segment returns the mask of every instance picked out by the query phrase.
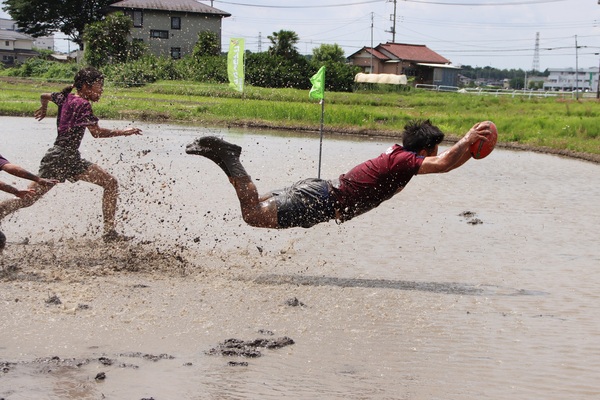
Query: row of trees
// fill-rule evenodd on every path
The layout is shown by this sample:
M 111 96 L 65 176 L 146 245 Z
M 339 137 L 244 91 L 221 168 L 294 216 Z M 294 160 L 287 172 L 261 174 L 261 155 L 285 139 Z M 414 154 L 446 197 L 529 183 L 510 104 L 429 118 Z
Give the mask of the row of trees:
M 467 65 L 462 67 L 461 74 L 472 79 L 477 79 L 498 80 L 515 78 L 527 76 L 548 76 L 550 71 L 525 71 L 521 69 L 498 69 L 490 66 L 480 67 L 474 67 Z
M 533 70 L 529 71 L 525 71 L 521 69 L 497 69 L 489 66 L 483 67 L 474 67 L 468 65 L 462 66 L 461 73 L 462 75 L 475 81 L 494 82 L 501 82 L 505 79 L 509 80 L 510 87 L 514 89 L 523 89 L 526 83 L 527 85 L 527 89 L 540 89 L 543 87 L 543 83 L 540 79 L 531 79 L 536 78 L 546 77 L 550 74 L 548 70 L 543 71 L 537 71 Z

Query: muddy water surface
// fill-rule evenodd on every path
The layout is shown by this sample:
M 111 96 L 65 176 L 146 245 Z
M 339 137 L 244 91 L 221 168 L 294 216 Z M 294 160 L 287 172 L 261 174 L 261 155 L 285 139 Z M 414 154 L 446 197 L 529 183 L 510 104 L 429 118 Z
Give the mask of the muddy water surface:
M 547 155 L 497 150 L 490 156 L 445 175 L 417 176 L 402 193 L 375 210 L 341 225 L 323 224 L 311 229 L 263 230 L 245 226 L 239 215 L 237 200 L 224 174 L 210 161 L 183 153 L 185 145 L 198 135 L 216 134 L 243 146 L 242 160 L 262 191 L 274 189 L 318 173 L 318 136 L 181 126 L 136 124 L 144 130 L 144 136 L 98 140 L 86 137 L 82 149 L 84 157 L 106 168 L 120 180 L 119 229 L 136 238 L 131 244 L 107 246 L 100 241 L 100 190 L 85 183 L 59 185 L 38 203 L 4 220 L 1 226 L 9 241 L 1 263 L 0 285 L 0 399 L 278 399 L 282 398 L 473 399 L 592 399 L 600 397 L 599 246 L 600 174 L 599 165 Z M 33 171 L 55 135 L 55 121 L 2 117 L 1 154 Z M 334 177 L 367 158 L 375 157 L 391 143 L 372 139 L 326 138 L 323 147 L 322 178 Z M 280 348 L 255 347 L 261 357 L 225 356 L 211 353 L 230 338 L 246 341 L 292 339 L 294 343 Z M 23 182 L 2 172 L 0 179 L 23 186 Z M 126 123 L 107 121 L 104 126 L 122 127 Z

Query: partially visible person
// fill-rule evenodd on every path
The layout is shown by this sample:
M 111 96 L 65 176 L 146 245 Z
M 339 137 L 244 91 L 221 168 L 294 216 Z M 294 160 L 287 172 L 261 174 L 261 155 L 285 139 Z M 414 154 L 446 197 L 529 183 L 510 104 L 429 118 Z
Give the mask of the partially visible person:
M 17 177 L 33 181 L 40 185 L 51 187 L 59 182 L 57 180 L 41 178 L 19 166 L 10 162 L 0 154 L 0 171 L 4 171 Z M 7 183 L 0 181 L 0 190 L 12 194 L 18 198 L 22 199 L 35 194 L 35 190 L 29 189 L 21 190 Z M 6 242 L 6 236 L 0 231 L 0 254 L 4 250 Z
M 102 206 L 104 231 L 103 238 L 106 242 L 131 239 L 115 231 L 116 208 L 118 199 L 118 183 L 115 177 L 96 164 L 82 158 L 79 149 L 86 129 L 96 138 L 137 135 L 142 134 L 139 128 L 117 129 L 100 128 L 97 117 L 93 113 L 91 103 L 99 101 L 103 92 L 104 78 L 101 72 L 91 67 L 80 70 L 75 76 L 73 85 L 68 86 L 60 92 L 41 94 L 41 107 L 34 112 L 34 117 L 40 121 L 46 117 L 48 103 L 51 101 L 58 106 L 57 125 L 58 134 L 53 146 L 46 153 L 40 163 L 39 176 L 48 179 L 55 179 L 60 182 L 71 181 L 69 182 L 84 181 L 103 187 Z M 8 200 L 0 203 L 0 220 L 19 209 L 33 204 L 53 187 L 33 182 L 29 188 L 33 193 L 22 198 Z M 77 93 L 71 93 L 74 87 Z
M 344 222 L 375 208 L 401 191 L 409 182 L 414 175 L 421 174 L 444 173 L 459 167 L 471 158 L 470 145 L 480 140 L 487 140 L 487 136 L 491 133 L 489 123 L 476 123 L 456 144 L 438 156 L 438 146 L 444 138 L 444 133 L 428 121 L 413 121 L 407 124 L 404 129 L 402 146 L 395 144 L 379 156 L 358 165 L 337 179 L 326 180 L 311 178 L 300 181 L 289 187 L 259 196 L 256 186 L 240 162 L 241 147 L 212 136 L 201 137 L 185 147 L 188 154 L 201 155 L 213 161 L 225 172 L 234 188 L 240 203 L 242 217 L 247 224 L 255 227 L 279 229 L 298 227 L 308 228 L 320 223 L 332 220 Z
M 0 230 L 0 256 L 3 252 L 6 244 L 6 236 Z

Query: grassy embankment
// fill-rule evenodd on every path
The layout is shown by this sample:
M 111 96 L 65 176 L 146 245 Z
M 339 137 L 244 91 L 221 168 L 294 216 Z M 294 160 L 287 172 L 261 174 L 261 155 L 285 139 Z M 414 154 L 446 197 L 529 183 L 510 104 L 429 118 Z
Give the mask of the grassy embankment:
M 407 120 L 415 118 L 428 118 L 452 137 L 462 136 L 474 123 L 483 120 L 493 120 L 499 128 L 499 142 L 506 146 L 523 147 L 577 156 L 596 162 L 600 157 L 600 102 L 594 99 L 584 100 L 549 98 L 531 98 L 451 93 L 435 93 L 414 90 L 394 93 L 326 93 L 325 118 L 325 130 L 346 133 L 397 137 Z M 240 94 L 223 85 L 214 85 L 189 82 L 169 82 L 157 83 L 138 88 L 117 88 L 107 82 L 102 100 L 93 106 L 96 115 L 102 119 L 124 119 L 169 122 L 191 122 L 211 126 L 248 126 L 311 130 L 319 130 L 321 106 L 315 101 L 308 99 L 308 91 L 289 89 L 269 89 L 247 86 L 244 94 Z M 39 106 L 39 93 L 61 90 L 63 83 L 6 79 L 0 80 L 0 115 L 30 115 Z M 56 108 L 49 107 L 49 115 L 55 115 Z

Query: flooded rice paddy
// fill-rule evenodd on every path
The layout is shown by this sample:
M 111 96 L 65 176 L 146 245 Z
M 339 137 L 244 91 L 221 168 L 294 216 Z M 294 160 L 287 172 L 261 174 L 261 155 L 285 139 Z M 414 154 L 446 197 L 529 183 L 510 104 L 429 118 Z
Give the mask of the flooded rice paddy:
M 331 222 L 310 229 L 272 230 L 252 228 L 243 224 L 232 187 L 221 170 L 207 159 L 184 154 L 185 145 L 199 135 L 217 135 L 243 146 L 242 161 L 262 192 L 318 174 L 319 135 L 137 123 L 144 136 L 95 140 L 87 135 L 82 146 L 83 156 L 112 172 L 120 181 L 119 229 L 136 238 L 129 244 L 107 245 L 101 241 L 100 189 L 85 183 L 59 185 L 39 202 L 3 220 L 0 228 L 9 239 L 0 270 L 0 398 L 7 399 L 336 399 L 594 399 L 600 397 L 600 253 L 598 227 L 600 223 L 600 167 L 596 164 L 541 154 L 497 149 L 486 160 L 473 160 L 450 174 L 415 177 L 402 193 L 375 210 L 340 225 Z M 33 172 L 55 136 L 55 121 L 2 117 L 2 155 Z M 323 144 L 322 178 L 332 178 L 385 150 L 391 140 L 327 136 Z M 26 182 L 2 173 L 0 179 L 23 187 Z M 106 120 L 102 126 L 123 127 L 127 122 Z M 232 342 L 245 356 L 227 355 Z

